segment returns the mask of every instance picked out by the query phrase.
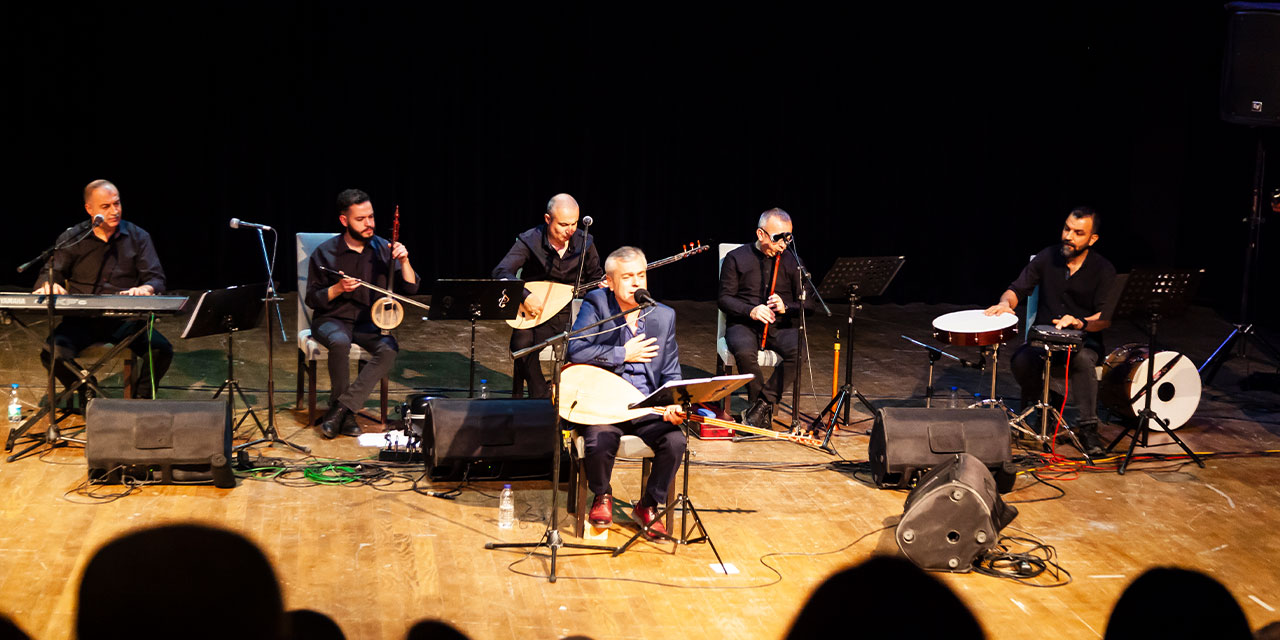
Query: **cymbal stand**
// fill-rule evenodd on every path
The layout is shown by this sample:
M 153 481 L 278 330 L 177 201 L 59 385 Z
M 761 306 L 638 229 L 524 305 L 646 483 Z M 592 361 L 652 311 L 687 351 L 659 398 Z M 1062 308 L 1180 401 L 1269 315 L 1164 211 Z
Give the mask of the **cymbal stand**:
M 1088 462 L 1093 463 L 1074 430 L 1059 410 L 1050 403 L 1050 390 L 1052 359 L 1053 353 L 1075 351 L 1078 347 L 1074 345 L 1045 343 L 1041 346 L 1045 351 L 1041 398 L 1033 405 L 1026 407 L 1009 422 L 1009 426 L 1038 441 L 1047 449 L 1055 436 L 1049 430 L 1049 419 L 1054 417 L 1055 425 L 1061 422 L 1061 428 L 1068 436 L 1074 445 L 1082 454 Z M 1027 425 L 1026 418 L 1036 410 L 1041 411 L 1039 433 Z M 1065 375 L 1070 376 L 1069 370 Z

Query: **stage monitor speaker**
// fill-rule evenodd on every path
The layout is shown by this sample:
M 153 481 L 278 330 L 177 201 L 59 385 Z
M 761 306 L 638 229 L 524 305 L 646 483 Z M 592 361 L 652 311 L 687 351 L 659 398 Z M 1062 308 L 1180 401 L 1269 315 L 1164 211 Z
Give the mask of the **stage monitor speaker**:
M 960 452 L 926 473 L 904 502 L 904 513 L 896 529 L 895 538 L 904 555 L 920 568 L 931 571 L 968 572 L 983 553 L 996 545 L 999 532 L 1017 516 L 1017 509 L 1003 502 L 996 489 L 995 481 L 984 462 L 973 455 Z
M 868 451 L 873 481 L 881 488 L 907 488 L 924 471 L 951 458 L 958 453 L 973 454 L 999 475 L 1001 491 L 1007 491 L 1012 485 L 1012 477 L 1004 467 L 1012 460 L 1010 429 L 1004 411 L 993 409 L 948 409 L 913 407 L 888 407 L 880 410 L 873 425 Z
M 211 484 L 225 488 L 235 487 L 235 479 L 231 466 L 231 415 L 227 403 L 222 400 L 192 401 L 158 400 L 135 400 L 95 398 L 87 406 L 85 415 L 86 433 L 85 457 L 88 463 L 90 481 L 120 483 L 125 476 L 140 481 L 158 481 L 163 484 Z
M 492 463 L 518 463 L 506 465 L 513 469 L 527 469 L 537 475 L 545 476 L 550 470 L 553 447 L 556 441 L 553 435 L 555 420 L 554 405 L 546 399 L 465 399 L 429 398 L 423 416 L 423 447 L 429 471 L 433 477 L 447 477 L 463 465 L 481 463 L 497 473 L 490 473 L 491 477 L 512 476 Z
M 1259 3 L 1233 2 L 1227 4 L 1228 16 L 1228 32 L 1223 64 L 1220 99 L 1221 118 L 1231 123 L 1258 126 L 1280 126 L 1280 3 Z

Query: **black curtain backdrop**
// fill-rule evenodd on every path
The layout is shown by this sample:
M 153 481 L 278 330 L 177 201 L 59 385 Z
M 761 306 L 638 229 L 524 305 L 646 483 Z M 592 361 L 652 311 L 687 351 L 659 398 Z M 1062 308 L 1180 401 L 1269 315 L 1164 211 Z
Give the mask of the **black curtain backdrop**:
M 577 196 L 604 251 L 632 243 L 656 260 L 692 242 L 749 242 L 757 214 L 776 205 L 793 213 L 801 253 L 819 278 L 839 255 L 907 255 L 888 300 L 991 304 L 1033 252 L 1056 240 L 1064 214 L 1076 203 L 1090 203 L 1105 216 L 1098 249 L 1122 270 L 1147 265 L 1207 268 L 1200 298 L 1233 319 L 1238 311 L 1256 136 L 1264 134 L 1280 165 L 1276 132 L 1224 124 L 1216 112 L 1226 18 L 1220 3 L 1079 2 L 876 6 L 812 10 L 791 3 L 771 7 L 589 4 L 226 3 L 159 5 L 25 3 L 5 9 L 3 136 L 8 161 L 10 240 L 0 283 L 27 288 L 34 279 L 12 271 L 82 216 L 81 187 L 103 177 L 120 186 L 126 216 L 155 235 L 171 288 L 205 288 L 259 281 L 264 276 L 253 231 L 228 229 L 231 216 L 271 225 L 281 230 L 278 278 L 293 289 L 294 232 L 339 230 L 332 200 L 340 189 L 357 186 L 371 193 L 385 236 L 395 204 L 402 208 L 402 238 L 424 278 L 487 276 L 519 232 L 539 222 L 548 197 L 563 190 Z M 657 297 L 711 299 L 715 294 L 715 258 L 703 255 L 650 275 Z M 1279 306 L 1268 295 L 1275 268 L 1266 231 L 1256 316 L 1275 320 Z

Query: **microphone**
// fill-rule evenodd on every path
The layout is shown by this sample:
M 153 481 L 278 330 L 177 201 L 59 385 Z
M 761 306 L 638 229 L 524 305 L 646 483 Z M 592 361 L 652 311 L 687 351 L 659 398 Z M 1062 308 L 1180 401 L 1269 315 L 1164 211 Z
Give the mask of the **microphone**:
M 652 306 L 657 304 L 657 302 L 646 289 L 642 288 L 635 291 L 634 298 L 636 302 L 643 306 Z
M 243 221 L 237 218 L 232 218 L 230 221 L 230 227 L 234 229 L 243 227 L 261 230 L 264 231 L 275 231 L 271 226 Z
M 93 219 L 91 228 L 96 228 L 104 223 L 105 219 L 103 214 L 96 214 Z
M 590 227 L 594 222 L 592 216 L 583 216 L 580 221 L 581 226 L 586 227 Z

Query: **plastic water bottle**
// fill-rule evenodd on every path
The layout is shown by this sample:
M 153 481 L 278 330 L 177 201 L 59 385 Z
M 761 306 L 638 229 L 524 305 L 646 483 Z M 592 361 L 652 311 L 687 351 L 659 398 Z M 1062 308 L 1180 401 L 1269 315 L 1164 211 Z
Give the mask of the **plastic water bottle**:
M 498 524 L 500 529 L 512 529 L 514 525 L 514 496 L 510 484 L 505 484 L 500 496 Z
M 948 404 L 948 408 L 955 409 L 960 407 L 958 388 L 953 385 L 950 389 Z
M 487 379 L 481 379 L 481 384 L 479 398 L 482 399 L 488 399 L 487 384 Z
M 12 423 L 18 423 L 22 421 L 22 406 L 18 398 L 19 386 L 18 382 L 11 385 L 11 394 L 10 401 L 8 405 L 8 420 Z

